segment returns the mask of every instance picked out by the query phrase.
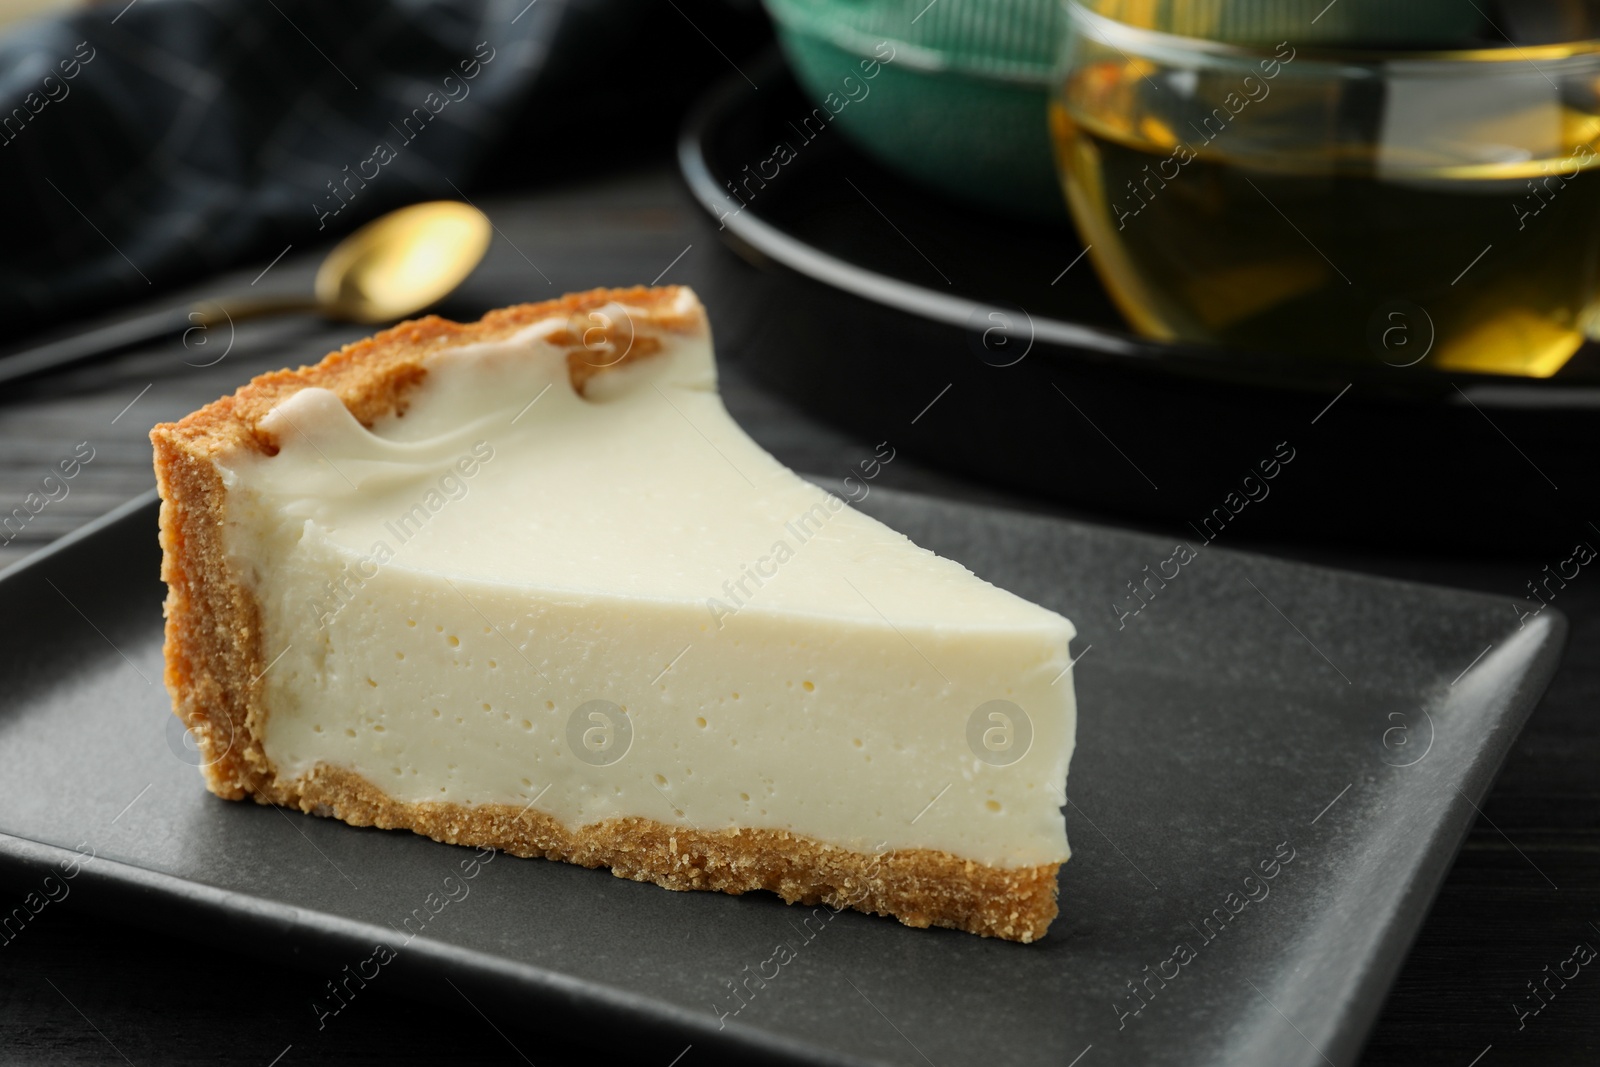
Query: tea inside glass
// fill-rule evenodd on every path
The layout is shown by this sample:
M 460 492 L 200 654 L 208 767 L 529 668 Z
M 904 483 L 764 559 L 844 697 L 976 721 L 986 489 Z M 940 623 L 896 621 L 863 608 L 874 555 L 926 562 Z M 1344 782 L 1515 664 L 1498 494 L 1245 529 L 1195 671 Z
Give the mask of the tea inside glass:
M 1430 53 L 1314 51 L 1290 41 L 1243 49 L 1134 27 L 1074 4 L 1050 122 L 1069 206 L 1098 271 L 1125 316 L 1144 335 L 1284 354 L 1306 353 L 1407 366 L 1425 361 L 1440 369 L 1544 377 L 1556 373 L 1600 324 L 1600 57 L 1591 43 Z

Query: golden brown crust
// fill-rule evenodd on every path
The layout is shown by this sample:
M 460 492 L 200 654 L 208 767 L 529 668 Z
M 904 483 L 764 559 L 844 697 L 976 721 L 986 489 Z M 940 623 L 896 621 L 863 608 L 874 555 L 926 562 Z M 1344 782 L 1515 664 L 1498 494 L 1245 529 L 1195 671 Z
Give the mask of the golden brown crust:
M 177 714 L 197 740 L 207 787 L 220 796 L 237 800 L 268 779 L 270 768 L 250 719 L 260 721 L 259 692 L 252 680 L 262 671 L 259 606 L 251 591 L 235 578 L 224 554 L 222 536 L 224 487 L 213 465 L 153 433 L 160 496 L 160 541 L 163 549 L 162 578 L 167 583 L 164 680 Z
M 278 443 L 259 424 L 276 403 L 309 385 L 330 389 L 364 425 L 404 409 L 407 391 L 425 377 L 428 359 L 443 348 L 505 338 L 534 323 L 564 314 L 569 322 L 548 339 L 567 346 L 570 378 L 579 392 L 593 376 L 660 350 L 659 334 L 703 331 L 704 311 L 677 286 L 657 289 L 597 290 L 492 312 L 476 323 L 459 324 L 433 317 L 403 324 L 332 353 L 316 365 L 269 373 L 179 421 L 155 427 L 151 435 L 161 498 L 162 578 L 167 582 L 165 676 L 175 712 L 197 738 L 207 787 L 218 796 L 288 805 L 362 825 L 410 829 L 438 840 L 499 848 L 515 854 L 560 859 L 673 889 L 770 890 L 787 900 L 893 915 L 910 926 L 945 926 L 1025 942 L 1041 937 L 1056 913 L 1056 865 L 1001 870 L 932 850 L 900 850 L 873 856 L 778 831 L 749 829 L 703 832 L 641 819 L 619 819 L 569 831 L 541 813 L 494 805 L 408 804 L 394 800 L 351 771 L 324 766 L 299 781 L 280 781 L 260 742 L 265 721 L 261 679 L 269 664 L 258 601 L 227 559 L 223 542 L 226 491 L 216 465 L 240 450 L 274 455 Z M 623 322 L 600 310 L 615 302 L 629 306 Z
M 355 772 L 323 764 L 299 781 L 270 785 L 258 798 L 338 818 L 350 824 L 407 829 L 446 843 L 494 847 L 519 856 L 562 860 L 587 867 L 609 867 L 615 876 L 651 882 L 672 890 L 712 890 L 735 894 L 766 889 L 789 901 L 893 916 L 912 927 L 942 926 L 1027 943 L 1042 937 L 1056 913 L 1057 864 L 1008 869 L 990 867 L 938 851 L 917 848 L 865 854 L 785 832 L 760 829 L 697 830 L 640 818 L 611 819 L 570 831 L 544 813 L 505 805 L 463 805 L 445 802 L 407 803 L 395 800 Z

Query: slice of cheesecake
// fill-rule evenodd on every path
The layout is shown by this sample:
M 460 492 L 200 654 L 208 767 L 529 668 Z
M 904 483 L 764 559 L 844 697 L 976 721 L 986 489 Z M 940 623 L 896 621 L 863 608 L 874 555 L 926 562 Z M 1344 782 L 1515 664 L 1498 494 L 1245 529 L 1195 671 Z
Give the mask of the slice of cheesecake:
M 154 433 L 167 606 L 166 679 L 177 714 L 197 738 L 212 792 L 529 856 L 561 859 L 674 889 L 754 890 L 1026 942 L 1042 936 L 1056 912 L 1057 870 L 1069 855 L 1061 809 L 1075 730 L 1068 622 L 936 556 L 784 468 L 744 434 L 721 405 L 705 312 L 687 288 L 601 290 L 495 312 L 467 326 L 432 318 L 403 324 L 298 370 L 272 373 Z M 862 469 L 894 456 L 887 441 Z

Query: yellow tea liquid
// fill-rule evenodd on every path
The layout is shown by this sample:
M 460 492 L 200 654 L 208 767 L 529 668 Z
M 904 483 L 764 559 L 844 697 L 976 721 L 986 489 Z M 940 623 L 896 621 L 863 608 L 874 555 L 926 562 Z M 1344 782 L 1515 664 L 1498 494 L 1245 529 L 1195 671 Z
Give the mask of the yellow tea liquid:
M 1541 158 L 1497 142 L 1495 123 L 1515 122 L 1518 116 L 1494 116 L 1456 152 L 1397 145 L 1270 149 L 1271 131 L 1328 123 L 1326 115 L 1293 113 L 1298 102 L 1263 98 L 1253 115 L 1217 110 L 1214 120 L 1177 129 L 1137 105 L 1145 90 L 1099 91 L 1104 85 L 1138 86 L 1144 72 L 1098 63 L 1072 75 L 1093 85 L 1068 84 L 1052 113 L 1052 129 L 1073 214 L 1111 296 L 1136 328 L 1147 335 L 1286 354 L 1306 352 L 1407 366 L 1424 358 L 1442 369 L 1545 377 L 1558 371 L 1595 326 L 1600 274 L 1600 116 L 1552 106 L 1534 117 L 1555 130 L 1549 140 L 1564 147 Z

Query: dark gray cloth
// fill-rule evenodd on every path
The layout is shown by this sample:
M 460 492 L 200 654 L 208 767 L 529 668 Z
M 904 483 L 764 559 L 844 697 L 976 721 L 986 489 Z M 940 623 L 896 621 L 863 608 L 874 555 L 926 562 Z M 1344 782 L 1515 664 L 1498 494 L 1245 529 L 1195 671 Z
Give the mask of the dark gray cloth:
M 270 258 L 294 243 L 312 243 L 401 204 L 432 198 L 461 198 L 470 179 L 522 114 L 585 112 L 586 85 L 612 108 L 629 98 L 628 80 L 641 33 L 677 23 L 686 35 L 727 9 L 715 4 L 647 5 L 628 0 L 136 0 L 111 3 L 22 26 L 0 42 L 0 313 L 18 332 L 139 298 L 253 257 Z M 677 59 L 721 74 L 714 52 Z M 548 143 L 547 151 L 584 159 L 570 144 Z M 594 144 L 613 151 L 626 138 L 606 136 Z

